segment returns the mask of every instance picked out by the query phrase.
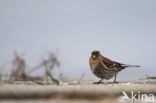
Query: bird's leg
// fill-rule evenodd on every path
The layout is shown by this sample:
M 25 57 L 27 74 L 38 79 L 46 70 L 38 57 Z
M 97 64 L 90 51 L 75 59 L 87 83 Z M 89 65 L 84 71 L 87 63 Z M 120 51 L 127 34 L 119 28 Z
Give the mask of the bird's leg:
M 103 83 L 102 80 L 104 79 L 102 79 L 98 81 L 100 82 L 98 83 Z
M 113 83 L 118 83 L 120 82 L 116 82 L 116 78 L 117 74 L 115 74 L 114 81 Z
M 103 83 L 102 80 L 104 79 L 102 79 L 97 82 L 93 82 L 93 84 L 98 84 Z

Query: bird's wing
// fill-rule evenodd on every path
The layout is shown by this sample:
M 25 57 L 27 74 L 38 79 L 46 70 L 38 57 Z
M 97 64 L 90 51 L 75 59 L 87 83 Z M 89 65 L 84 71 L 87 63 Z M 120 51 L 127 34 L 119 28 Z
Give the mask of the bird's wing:
M 103 56 L 102 57 L 102 63 L 104 63 L 108 68 L 112 66 L 113 64 L 114 66 L 114 62 L 111 60 Z
M 121 71 L 121 70 L 126 68 L 129 67 L 141 67 L 137 65 L 130 65 L 124 64 L 114 61 L 111 60 L 103 56 L 102 57 L 102 61 L 101 61 L 105 68 L 108 69 L 112 70 L 113 71 Z
M 116 70 L 117 71 L 121 71 L 119 70 L 123 69 L 122 64 L 111 60 L 103 56 L 102 57 L 102 63 L 108 68 L 115 71 Z

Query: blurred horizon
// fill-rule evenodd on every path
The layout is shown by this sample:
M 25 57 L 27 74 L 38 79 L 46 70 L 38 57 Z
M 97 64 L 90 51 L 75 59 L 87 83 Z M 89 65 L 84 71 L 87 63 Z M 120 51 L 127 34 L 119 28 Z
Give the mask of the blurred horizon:
M 54 52 L 58 55 L 61 65 L 57 71 L 60 71 L 64 73 L 65 77 L 72 79 L 79 79 L 84 72 L 85 74 L 85 78 L 96 78 L 91 72 L 89 65 L 89 59 L 90 55 L 93 50 L 99 50 L 104 56 L 109 58 L 112 60 L 123 63 L 128 64 L 140 65 L 142 68 L 133 68 L 124 70 L 120 72 L 117 78 L 143 78 L 147 76 L 155 76 L 156 70 L 155 71 L 156 63 L 155 65 L 156 57 L 155 59 L 156 45 L 155 47 L 156 41 L 156 12 L 156 1 L 136 0 L 125 1 L 121 0 L 117 1 L 113 0 L 100 0 L 96 1 L 92 0 L 78 0 L 74 1 L 70 0 L 6 0 L 0 0 L 0 42 L 1 51 L 0 56 L 0 68 L 7 62 L 12 60 L 14 56 L 13 54 L 15 51 L 20 54 L 25 53 L 21 56 L 26 60 L 26 64 L 30 67 L 36 66 L 42 61 L 42 57 L 46 56 L 48 52 Z M 43 75 L 43 70 L 39 70 L 32 73 L 32 75 L 36 75 L 40 74 Z

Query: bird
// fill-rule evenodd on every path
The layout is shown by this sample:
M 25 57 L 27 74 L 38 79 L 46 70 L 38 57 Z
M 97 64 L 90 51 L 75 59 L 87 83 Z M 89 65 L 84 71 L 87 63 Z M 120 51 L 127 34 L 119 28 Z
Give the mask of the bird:
M 141 67 L 138 65 L 129 65 L 120 63 L 107 58 L 103 56 L 100 52 L 101 51 L 95 50 L 94 51 L 93 50 L 89 59 L 89 62 L 90 68 L 93 74 L 99 78 L 101 79 L 97 82 L 92 82 L 95 84 L 99 84 L 104 82 L 102 82 L 103 80 L 104 79 L 108 80 L 114 77 L 114 82 L 112 83 L 119 83 L 117 82 L 116 82 L 116 78 L 118 73 L 124 69 L 126 68 L 133 67 Z

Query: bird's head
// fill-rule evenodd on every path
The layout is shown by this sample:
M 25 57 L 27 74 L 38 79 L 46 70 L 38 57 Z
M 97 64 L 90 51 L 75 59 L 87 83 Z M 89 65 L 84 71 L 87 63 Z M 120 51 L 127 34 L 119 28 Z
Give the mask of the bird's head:
M 100 52 L 96 50 L 97 51 L 93 51 L 91 54 L 92 59 L 94 60 L 98 58 L 100 55 L 101 57 L 101 53 Z

